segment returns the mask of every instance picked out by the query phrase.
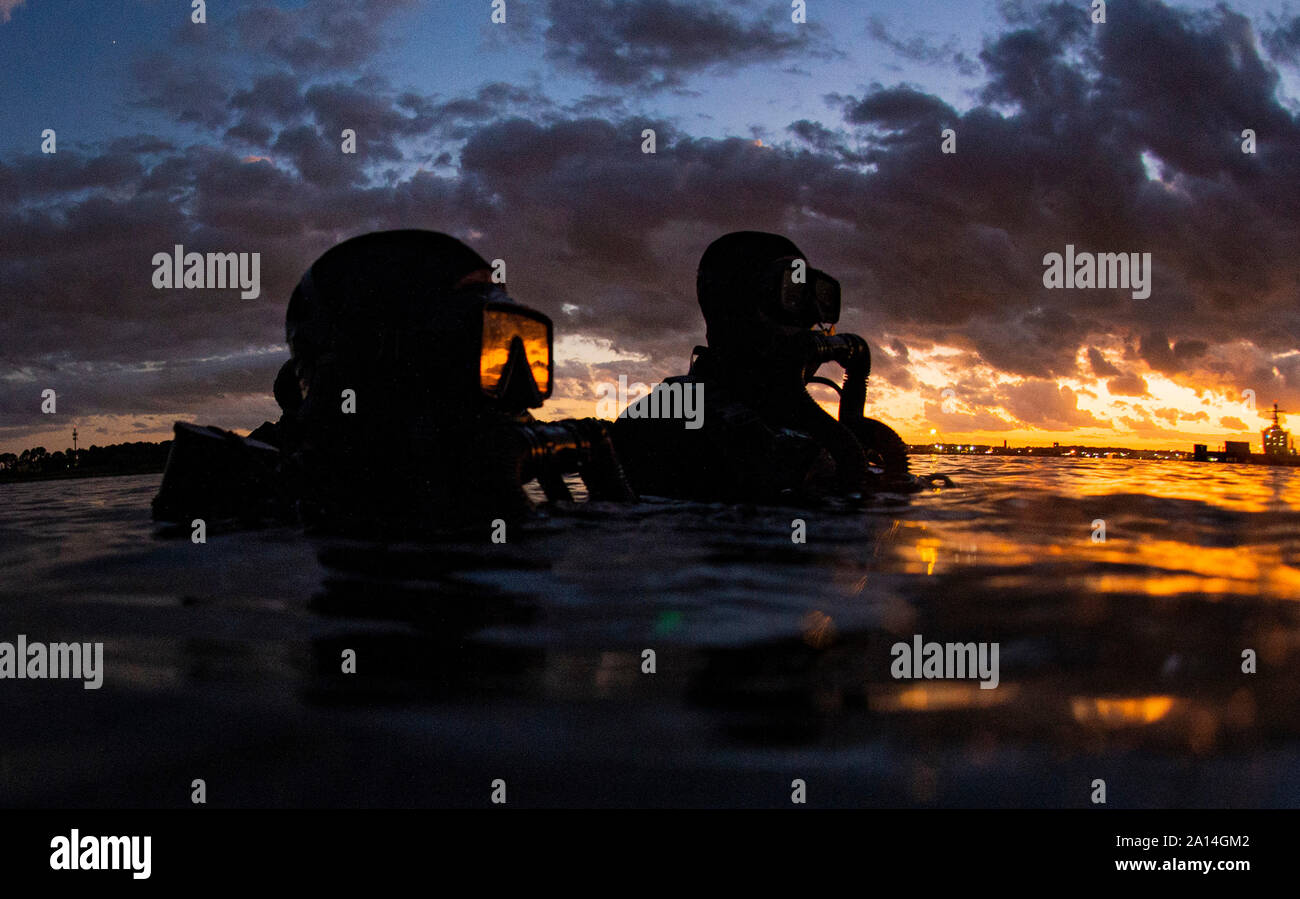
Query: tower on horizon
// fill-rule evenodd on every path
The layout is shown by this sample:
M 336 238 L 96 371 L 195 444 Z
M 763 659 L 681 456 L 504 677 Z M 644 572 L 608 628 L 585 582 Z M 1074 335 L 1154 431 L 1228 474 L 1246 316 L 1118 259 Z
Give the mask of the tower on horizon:
M 1284 414 L 1283 410 L 1279 410 L 1278 405 L 1274 402 L 1272 415 L 1273 419 L 1272 425 L 1262 431 L 1263 450 L 1266 455 L 1275 456 L 1288 456 L 1295 455 L 1295 450 L 1289 432 L 1281 426 L 1280 415 Z

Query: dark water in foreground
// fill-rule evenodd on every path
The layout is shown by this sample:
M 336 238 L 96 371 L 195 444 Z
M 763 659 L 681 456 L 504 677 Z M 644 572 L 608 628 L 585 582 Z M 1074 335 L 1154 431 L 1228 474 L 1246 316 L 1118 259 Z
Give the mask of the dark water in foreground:
M 1093 778 L 1105 778 L 1109 806 L 1300 806 L 1300 474 L 1297 470 L 1112 460 L 917 459 L 916 468 L 947 471 L 961 486 L 910 498 L 882 498 L 864 513 L 652 503 L 626 508 L 576 505 L 511 533 L 509 543 L 386 546 L 308 539 L 292 528 L 209 536 L 205 545 L 161 537 L 147 513 L 160 476 L 13 484 L 0 490 L 0 639 L 105 641 L 105 686 L 89 692 L 76 681 L 0 680 L 0 803 L 22 806 L 186 806 L 193 778 L 205 778 L 210 806 L 487 805 L 494 777 L 506 780 L 510 805 L 789 805 L 791 779 L 806 779 L 810 805 L 1087 806 Z M 1001 686 L 981 691 L 975 681 L 904 681 L 890 677 L 890 646 L 918 634 L 934 640 L 999 642 Z M 1241 673 L 1242 649 L 1258 652 L 1258 674 Z M 793 517 L 807 521 L 807 544 L 790 542 Z M 357 651 L 357 674 L 340 673 L 342 650 Z M 640 673 L 644 648 L 657 651 L 657 674 Z M 1092 542 L 1094 519 L 1106 521 L 1107 542 Z

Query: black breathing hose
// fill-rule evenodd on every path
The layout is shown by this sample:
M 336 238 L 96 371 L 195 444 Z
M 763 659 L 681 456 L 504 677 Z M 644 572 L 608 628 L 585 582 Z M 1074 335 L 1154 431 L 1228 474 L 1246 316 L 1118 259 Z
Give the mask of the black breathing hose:
M 854 361 L 845 367 L 844 380 L 840 395 L 838 420 L 843 423 L 848 424 L 863 420 L 869 373 L 869 360 L 865 361 Z
M 845 380 L 841 392 L 839 420 L 828 414 L 809 394 L 806 382 L 801 383 L 795 397 L 793 410 L 795 427 L 806 431 L 827 449 L 835 463 L 841 489 L 847 493 L 862 492 L 870 484 L 871 474 L 864 448 L 846 423 L 853 420 L 853 411 L 846 420 L 845 410 L 854 410 L 860 420 L 865 403 L 867 381 L 870 365 L 869 350 L 864 339 L 854 335 L 829 335 L 810 332 L 800 336 L 805 364 L 814 367 L 826 361 L 839 361 L 845 366 Z M 799 367 L 801 382 L 805 370 Z

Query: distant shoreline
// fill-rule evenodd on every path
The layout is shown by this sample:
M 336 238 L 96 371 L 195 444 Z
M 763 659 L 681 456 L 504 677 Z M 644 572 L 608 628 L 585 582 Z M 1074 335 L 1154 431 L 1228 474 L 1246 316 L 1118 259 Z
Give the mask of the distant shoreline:
M 925 445 L 909 445 L 908 456 L 932 455 L 937 456 L 966 456 L 1029 459 L 1119 459 L 1123 460 L 1195 462 L 1199 464 L 1226 465 L 1240 464 L 1273 467 L 1300 467 L 1300 456 L 1275 456 L 1257 453 L 1241 456 L 1226 456 L 1220 451 L 1210 453 L 1208 458 L 1197 459 L 1192 452 L 1163 450 L 1131 450 L 1120 448 L 1071 447 L 1067 448 L 1029 447 L 964 450 L 960 449 L 938 449 Z
M 1027 448 L 994 448 L 992 452 L 976 452 L 957 450 L 938 450 L 926 445 L 910 445 L 908 449 L 908 456 L 966 456 L 1012 458 L 1037 460 L 1046 459 L 1113 458 L 1149 461 L 1199 461 L 1190 458 L 1190 454 L 1167 451 L 1103 449 L 1088 448 L 1090 455 L 1066 453 L 1056 448 L 1041 447 Z M 13 483 L 92 478 L 135 476 L 147 474 L 162 474 L 166 463 L 119 469 L 77 469 L 49 472 L 0 472 L 0 485 Z M 1274 457 L 1251 453 L 1251 457 L 1199 460 L 1204 464 L 1224 465 L 1233 464 L 1279 467 L 1300 467 L 1300 458 Z M 1167 452 L 1174 458 L 1163 456 Z
M 144 466 L 130 469 L 116 470 L 72 470 L 53 472 L 13 473 L 0 473 L 0 484 L 17 483 L 37 481 L 129 476 L 148 474 L 162 474 L 164 466 Z

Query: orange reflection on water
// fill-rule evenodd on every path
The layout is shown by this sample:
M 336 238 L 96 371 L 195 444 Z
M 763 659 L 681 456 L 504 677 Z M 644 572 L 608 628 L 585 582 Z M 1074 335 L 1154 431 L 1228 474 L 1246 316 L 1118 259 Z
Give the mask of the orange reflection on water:
M 1084 580 L 1089 589 L 1098 592 L 1135 592 L 1158 596 L 1198 593 L 1212 595 L 1240 594 L 1251 595 L 1263 594 L 1293 599 L 1300 597 L 1300 570 L 1286 563 L 1275 548 L 1256 546 L 1207 547 L 1168 540 L 1155 541 L 1145 539 L 1123 544 L 1123 551 L 1117 547 L 1100 555 L 1107 563 L 1161 569 L 1163 573 L 1111 571 L 1088 575 Z
M 892 557 L 903 572 L 924 576 L 979 577 L 985 589 L 1016 589 L 1039 581 L 1042 571 L 1053 569 L 1052 581 L 1061 587 L 1091 594 L 1137 594 L 1155 597 L 1199 595 L 1214 599 L 1237 596 L 1300 600 L 1300 566 L 1294 533 L 1283 528 L 1286 519 L 1228 518 L 1223 526 L 1206 527 L 1203 504 L 1185 509 L 1150 508 L 1148 497 L 1108 496 L 1109 532 L 1106 542 L 1093 542 L 1090 526 L 1095 509 L 1061 512 L 1050 502 L 1027 501 L 1007 514 L 1003 509 L 971 522 L 906 523 L 889 536 L 897 542 Z M 1300 480 L 1300 475 L 1282 469 L 1273 499 L 1287 493 L 1289 480 Z M 1241 466 L 1256 469 L 1253 477 L 1271 482 L 1275 475 L 1261 466 Z M 1169 516 L 1163 527 L 1150 524 L 1153 515 Z M 1227 474 L 1202 480 L 1229 483 Z M 1243 486 L 1241 492 L 1248 496 L 1255 488 Z M 1217 508 L 1218 499 L 1202 497 Z M 1224 541 L 1226 527 L 1233 542 Z M 858 582 L 856 592 L 861 592 L 866 583 Z M 1231 477 L 1241 479 L 1247 474 L 1239 472 Z
M 1163 461 L 1110 460 L 1081 460 L 1063 471 L 1062 485 L 1072 493 L 1092 496 L 1122 494 L 1140 495 L 1208 503 L 1227 509 L 1256 512 L 1300 508 L 1300 469 L 1250 464 L 1233 465 L 1228 464 Z
M 896 712 L 941 711 L 1000 705 L 1014 699 L 1018 691 L 1014 684 L 1002 683 L 995 689 L 981 689 L 977 681 L 970 683 L 937 681 L 925 684 L 910 684 L 899 687 L 873 687 L 869 693 L 869 705 L 875 711 Z
M 925 535 L 918 537 L 912 545 L 922 568 L 916 564 L 909 555 L 903 558 L 908 570 L 933 576 L 936 569 L 943 571 L 976 564 L 1026 565 L 1038 561 L 1044 551 L 1055 553 L 1064 552 L 1056 547 L 1042 547 L 1003 538 L 992 532 L 954 531 L 943 539 L 931 535 L 932 531 L 927 526 L 920 526 Z
M 938 549 L 941 544 L 939 540 L 931 538 L 923 538 L 917 542 L 917 549 L 918 555 L 921 561 L 926 564 L 926 575 L 933 575 L 935 565 L 938 558 Z
M 1071 697 L 1070 704 L 1073 719 L 1082 724 L 1112 728 L 1147 725 L 1165 718 L 1178 702 L 1168 694 L 1136 697 Z

